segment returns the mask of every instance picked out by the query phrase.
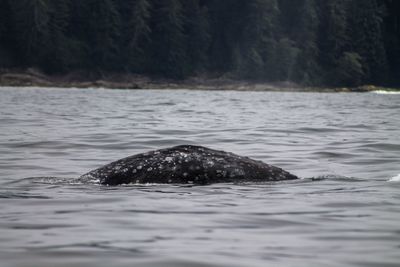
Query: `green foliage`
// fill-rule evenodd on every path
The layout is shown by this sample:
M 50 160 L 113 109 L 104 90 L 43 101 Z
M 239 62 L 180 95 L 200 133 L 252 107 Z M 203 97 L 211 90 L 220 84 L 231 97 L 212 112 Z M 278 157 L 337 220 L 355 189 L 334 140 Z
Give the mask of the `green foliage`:
M 234 78 L 270 81 L 291 81 L 303 84 L 322 85 L 356 85 L 366 83 L 400 85 L 400 3 L 395 0 L 234 0 L 227 1 L 213 0 L 0 0 L 0 66 L 36 67 L 50 73 L 70 71 L 84 69 L 90 72 L 121 71 L 179 79 L 204 73 L 219 75 L 227 74 Z
M 184 30 L 184 16 L 181 3 L 177 0 L 158 0 L 156 3 L 152 36 L 153 46 L 152 53 L 153 51 L 153 68 L 155 73 L 178 79 L 184 78 L 187 70 L 187 56 L 186 43 L 187 39 Z
M 319 66 L 317 60 L 319 52 L 319 48 L 317 44 L 317 35 L 318 23 L 319 23 L 317 15 L 316 6 L 313 0 L 302 0 L 298 10 L 299 14 L 297 23 L 298 30 L 294 36 L 300 50 L 294 69 L 294 74 L 293 79 L 298 82 L 308 85 L 318 83 L 319 75 Z
M 8 1 L 4 0 L 0 0 L 0 67 L 8 67 L 12 66 L 16 64 L 15 55 L 16 54 L 15 47 L 14 33 L 11 14 L 11 9 Z
M 50 15 L 49 0 L 14 0 L 9 2 L 12 8 L 13 14 L 13 18 L 15 25 L 15 32 L 20 52 L 23 56 L 25 62 L 29 65 L 38 65 L 46 52 L 47 45 L 47 41 L 49 37 L 49 25 Z
M 85 13 L 85 17 L 81 18 L 83 25 L 82 25 L 84 32 L 83 38 L 87 48 L 86 54 L 88 67 L 97 71 L 102 70 L 112 70 L 117 68 L 118 62 L 118 39 L 120 36 L 120 17 L 113 0 L 88 0 L 84 2 Z
M 238 56 L 241 57 L 237 60 L 238 64 L 237 68 L 240 75 L 245 78 L 260 79 L 270 78 L 271 74 L 271 67 L 275 46 L 274 30 L 276 26 L 277 15 L 279 11 L 276 0 L 248 0 L 243 7 L 246 11 L 247 17 L 245 17 L 241 34 L 239 40 L 239 44 L 240 50 Z
M 42 64 L 44 65 L 44 69 L 49 72 L 58 72 L 66 70 L 69 66 L 71 56 L 69 52 L 69 41 L 65 35 L 66 29 L 68 25 L 68 14 L 69 10 L 67 1 L 51 1 L 49 4 L 49 14 L 48 33 L 46 41 L 47 51 L 43 56 Z
M 364 76 L 362 61 L 361 57 L 358 53 L 345 52 L 338 61 L 337 68 L 335 71 L 335 84 L 343 86 L 355 86 L 360 85 L 362 80 Z
M 237 68 L 240 57 L 240 50 L 238 46 L 238 39 L 240 39 L 240 30 L 243 25 L 243 7 L 246 2 L 245 0 L 233 0 L 227 1 L 213 0 L 209 0 L 207 5 L 209 10 L 211 28 L 210 26 L 211 41 L 209 53 L 210 61 L 210 70 L 217 72 L 229 72 Z
M 147 0 L 135 0 L 130 2 L 132 3 L 129 7 L 129 16 L 127 19 L 126 27 L 123 32 L 125 37 L 124 42 L 124 47 L 121 49 L 125 52 L 123 56 L 128 60 L 127 64 L 129 67 L 128 69 L 135 72 L 142 72 L 147 69 L 147 65 L 146 48 L 150 45 L 151 41 L 151 30 L 150 26 L 151 12 L 151 3 Z
M 211 41 L 208 8 L 204 6 L 200 6 L 200 0 L 187 0 L 183 2 L 183 6 L 185 15 L 184 28 L 187 40 L 187 56 L 189 72 L 194 72 L 197 70 L 203 70 L 206 68 L 208 61 L 208 57 L 207 53 L 210 46 L 210 39 Z
M 0 0 L 0 40 L 4 40 L 3 39 L 6 33 L 6 23 L 7 23 L 6 19 L 6 15 L 4 11 L 6 7 L 6 4 L 9 4 L 4 0 Z
M 379 8 L 377 0 L 353 0 L 350 7 L 351 16 L 349 17 L 350 25 L 348 28 L 352 50 L 357 53 L 362 57 L 363 68 L 366 75 L 366 82 L 371 83 L 375 83 L 385 79 L 384 74 L 386 73 L 387 61 L 386 53 L 383 41 L 382 27 L 383 19 L 383 14 L 381 9 Z
M 387 16 L 385 17 L 384 26 L 384 37 L 385 49 L 387 53 L 388 64 L 389 68 L 389 82 L 394 85 L 400 85 L 400 16 L 399 18 L 400 10 L 400 1 L 396 0 L 385 0 L 386 8 L 386 12 Z
M 349 38 L 347 30 L 348 26 L 348 15 L 349 0 L 326 0 L 320 2 L 320 18 L 319 33 L 320 55 L 321 63 L 325 68 L 330 69 L 335 67 L 338 59 L 349 46 Z
M 295 46 L 294 42 L 287 38 L 284 38 L 279 40 L 276 47 L 274 56 L 272 60 L 271 72 L 272 74 L 273 80 L 282 81 L 291 81 L 293 76 L 294 67 L 297 60 L 300 49 Z

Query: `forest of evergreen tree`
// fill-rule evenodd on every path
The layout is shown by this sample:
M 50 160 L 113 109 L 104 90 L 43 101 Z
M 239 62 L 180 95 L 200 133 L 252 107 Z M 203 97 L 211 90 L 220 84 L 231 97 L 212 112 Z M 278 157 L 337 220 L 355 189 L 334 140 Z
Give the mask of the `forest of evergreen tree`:
M 306 85 L 329 86 L 354 86 L 365 84 L 400 86 L 400 1 L 396 0 L 0 0 L 0 68 L 37 68 L 49 74 L 57 74 L 80 70 L 99 72 L 117 72 L 141 74 L 176 79 L 202 75 L 227 76 L 236 79 L 264 81 L 289 81 Z

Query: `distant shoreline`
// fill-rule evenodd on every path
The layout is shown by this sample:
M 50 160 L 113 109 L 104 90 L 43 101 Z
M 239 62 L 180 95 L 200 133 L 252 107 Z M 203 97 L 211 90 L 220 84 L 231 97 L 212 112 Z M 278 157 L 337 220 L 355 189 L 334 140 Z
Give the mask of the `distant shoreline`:
M 382 87 L 370 85 L 355 87 L 326 88 L 322 87 L 305 87 L 289 82 L 266 82 L 235 80 L 227 78 L 194 77 L 183 80 L 173 80 L 153 78 L 146 76 L 132 74 L 108 73 L 101 75 L 95 75 L 83 72 L 74 72 L 67 74 L 50 76 L 33 69 L 25 70 L 0 70 L 0 86 L 21 87 L 43 87 L 66 88 L 96 88 L 119 89 L 174 89 L 207 90 L 256 91 L 298 92 L 325 92 L 329 93 L 342 92 L 361 92 L 384 91 L 400 91 L 400 89 Z

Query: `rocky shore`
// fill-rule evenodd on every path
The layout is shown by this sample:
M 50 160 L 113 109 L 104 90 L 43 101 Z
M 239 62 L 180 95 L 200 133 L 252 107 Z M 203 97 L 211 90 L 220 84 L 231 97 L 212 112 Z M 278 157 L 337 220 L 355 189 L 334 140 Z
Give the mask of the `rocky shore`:
M 194 77 L 183 80 L 171 80 L 155 78 L 140 75 L 115 73 L 97 74 L 82 72 L 73 72 L 63 75 L 54 75 L 50 76 L 42 73 L 34 69 L 20 70 L 3 70 L 0 70 L 0 86 L 23 87 L 33 87 L 76 88 L 98 88 L 121 89 L 181 89 L 204 90 L 230 90 L 253 91 L 274 91 L 297 92 L 367 92 L 383 90 L 388 91 L 399 91 L 400 89 L 396 89 L 384 88 L 370 85 L 348 88 L 347 87 L 337 88 L 305 87 L 289 82 L 268 83 L 264 82 L 234 80 L 229 78 L 220 77 L 216 78 L 204 77 Z

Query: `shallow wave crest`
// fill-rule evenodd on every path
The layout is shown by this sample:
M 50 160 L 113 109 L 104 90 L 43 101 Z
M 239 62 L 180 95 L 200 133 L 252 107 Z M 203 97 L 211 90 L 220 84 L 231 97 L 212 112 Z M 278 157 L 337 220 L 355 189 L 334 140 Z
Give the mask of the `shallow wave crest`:
M 400 182 L 400 174 L 390 179 L 389 182 Z

